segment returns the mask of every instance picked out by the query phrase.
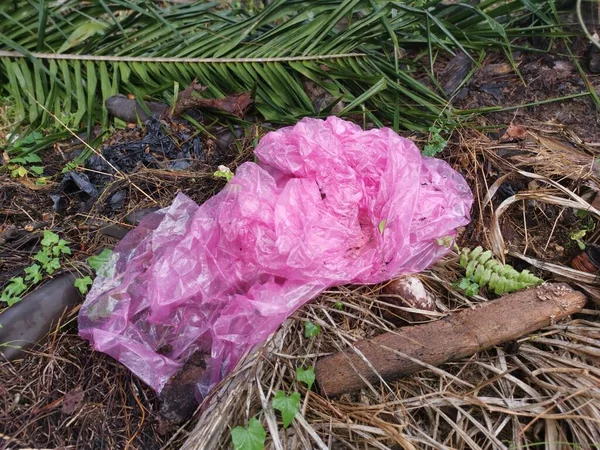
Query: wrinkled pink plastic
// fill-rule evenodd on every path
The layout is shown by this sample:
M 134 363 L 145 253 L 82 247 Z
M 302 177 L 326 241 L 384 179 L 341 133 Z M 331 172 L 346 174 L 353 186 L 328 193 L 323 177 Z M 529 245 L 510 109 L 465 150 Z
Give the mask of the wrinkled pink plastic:
M 90 341 L 95 348 L 117 359 L 158 392 L 191 354 L 200 349 L 211 354 L 208 369 L 197 387 L 204 397 L 254 345 L 265 341 L 291 313 L 329 287 L 350 283 L 378 283 L 402 274 L 422 271 L 449 251 L 435 239 L 455 235 L 455 228 L 467 224 L 473 195 L 464 179 L 442 160 L 422 157 L 416 145 L 387 128 L 364 131 L 356 125 L 332 116 L 326 120 L 304 119 L 296 125 L 266 134 L 254 151 L 260 163 L 243 163 L 224 190 L 199 206 L 180 193 L 171 206 L 147 217 L 117 245 L 111 261 L 98 275 L 79 315 L 79 334 Z

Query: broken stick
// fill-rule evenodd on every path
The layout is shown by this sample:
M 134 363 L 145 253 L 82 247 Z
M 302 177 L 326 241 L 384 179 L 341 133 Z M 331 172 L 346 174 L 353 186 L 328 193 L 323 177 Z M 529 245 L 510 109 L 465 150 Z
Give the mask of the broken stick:
M 581 310 L 587 300 L 582 293 L 573 290 L 566 283 L 544 285 L 537 288 L 519 292 L 451 314 L 441 320 L 386 333 L 372 339 L 358 342 L 350 349 L 321 359 L 316 365 L 316 380 L 321 392 L 326 395 L 333 396 L 355 391 L 379 380 L 392 381 L 425 369 L 425 365 L 437 366 L 449 361 L 463 358 L 496 345 L 513 340 L 551 324 Z

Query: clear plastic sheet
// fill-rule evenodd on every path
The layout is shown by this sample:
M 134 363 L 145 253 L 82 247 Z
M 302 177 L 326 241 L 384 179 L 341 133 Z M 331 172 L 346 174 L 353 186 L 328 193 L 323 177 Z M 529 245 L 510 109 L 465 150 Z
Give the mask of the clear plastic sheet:
M 192 353 L 202 351 L 210 354 L 207 369 L 198 384 L 199 394 L 204 397 L 214 385 L 230 373 L 238 361 L 257 344 L 264 342 L 296 309 L 329 287 L 351 283 L 379 283 L 402 274 L 423 271 L 450 250 L 437 240 L 454 236 L 456 228 L 468 223 L 473 198 L 465 179 L 442 160 L 423 157 L 415 144 L 386 128 L 363 131 L 358 125 L 331 116 L 327 120 L 303 119 L 297 125 L 266 134 L 255 150 L 259 163 L 244 162 L 223 190 L 200 206 L 180 193 L 171 206 L 148 216 L 118 244 L 110 261 L 98 275 L 79 315 L 79 332 L 95 349 L 113 356 L 158 392 Z

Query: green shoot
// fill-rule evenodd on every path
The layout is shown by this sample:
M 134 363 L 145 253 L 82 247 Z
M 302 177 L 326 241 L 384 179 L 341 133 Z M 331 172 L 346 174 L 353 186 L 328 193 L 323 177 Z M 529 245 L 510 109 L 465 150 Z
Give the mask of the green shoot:
M 322 328 L 318 325 L 314 324 L 308 321 L 304 323 L 304 336 L 307 338 L 312 338 L 316 337 L 319 333 L 321 329 Z
M 74 283 L 75 288 L 79 290 L 82 295 L 85 295 L 88 291 L 93 282 L 90 276 L 84 276 L 86 277 L 77 278 Z
M 213 175 L 218 178 L 225 178 L 228 183 L 232 179 L 234 175 L 233 172 L 227 167 L 222 165 L 218 167 L 218 169 Z
M 518 271 L 508 264 L 503 264 L 494 258 L 491 251 L 486 251 L 480 246 L 472 250 L 470 249 L 462 249 L 460 253 L 459 265 L 465 269 L 465 277 L 458 283 L 454 285 L 458 288 L 464 290 L 466 295 L 476 295 L 480 286 L 486 286 L 496 294 L 499 295 L 517 291 L 541 284 L 543 280 L 530 273 L 528 270 Z
M 315 375 L 313 367 L 310 367 L 306 369 L 298 368 L 296 377 L 297 381 L 301 382 L 307 385 L 307 389 L 310 390 L 314 383 L 315 379 Z
M 56 233 L 46 230 L 40 243 L 42 247 L 32 258 L 38 263 L 34 263 L 24 269 L 25 277 L 15 277 L 11 278 L 0 296 L 0 300 L 6 303 L 10 306 L 15 303 L 19 302 L 22 298 L 22 294 L 42 281 L 45 275 L 51 275 L 61 268 L 61 256 L 66 255 L 70 255 L 71 251 L 66 240 L 61 239 Z
M 300 394 L 297 392 L 293 392 L 288 396 L 282 391 L 277 391 L 274 398 L 272 402 L 273 408 L 281 412 L 283 423 L 284 428 L 287 428 L 289 426 L 299 410 L 300 404 Z
M 585 250 L 586 246 L 582 239 L 584 238 L 588 230 L 586 229 L 582 229 L 580 230 L 575 232 L 571 232 L 569 236 L 571 240 L 575 241 L 581 250 Z
M 234 428 L 231 432 L 232 442 L 234 450 L 263 450 L 266 438 L 266 433 L 260 422 L 255 418 L 251 418 L 247 427 L 243 427 L 239 426 Z
M 433 157 L 444 150 L 447 144 L 447 140 L 444 139 L 439 133 L 443 130 L 433 125 L 429 129 L 430 135 L 428 143 L 426 144 L 422 153 L 425 156 Z

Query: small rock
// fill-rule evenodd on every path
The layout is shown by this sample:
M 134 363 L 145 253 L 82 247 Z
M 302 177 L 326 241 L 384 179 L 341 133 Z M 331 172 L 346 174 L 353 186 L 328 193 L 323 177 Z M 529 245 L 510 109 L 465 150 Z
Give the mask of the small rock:
M 527 129 L 522 126 L 511 123 L 504 134 L 499 140 L 502 141 L 506 141 L 521 140 L 527 137 Z
M 403 320 L 410 322 L 414 322 L 427 320 L 429 316 L 422 314 L 409 312 L 401 310 L 397 307 L 404 307 L 417 309 L 425 311 L 436 311 L 437 309 L 433 295 L 427 291 L 425 287 L 419 278 L 415 276 L 406 276 L 393 280 L 383 288 L 383 293 L 387 295 L 382 299 L 393 307 L 383 310 L 383 317 L 396 325 Z
M 595 74 L 600 73 L 600 49 L 596 45 L 592 43 L 588 48 L 587 57 L 587 65 L 590 72 Z

